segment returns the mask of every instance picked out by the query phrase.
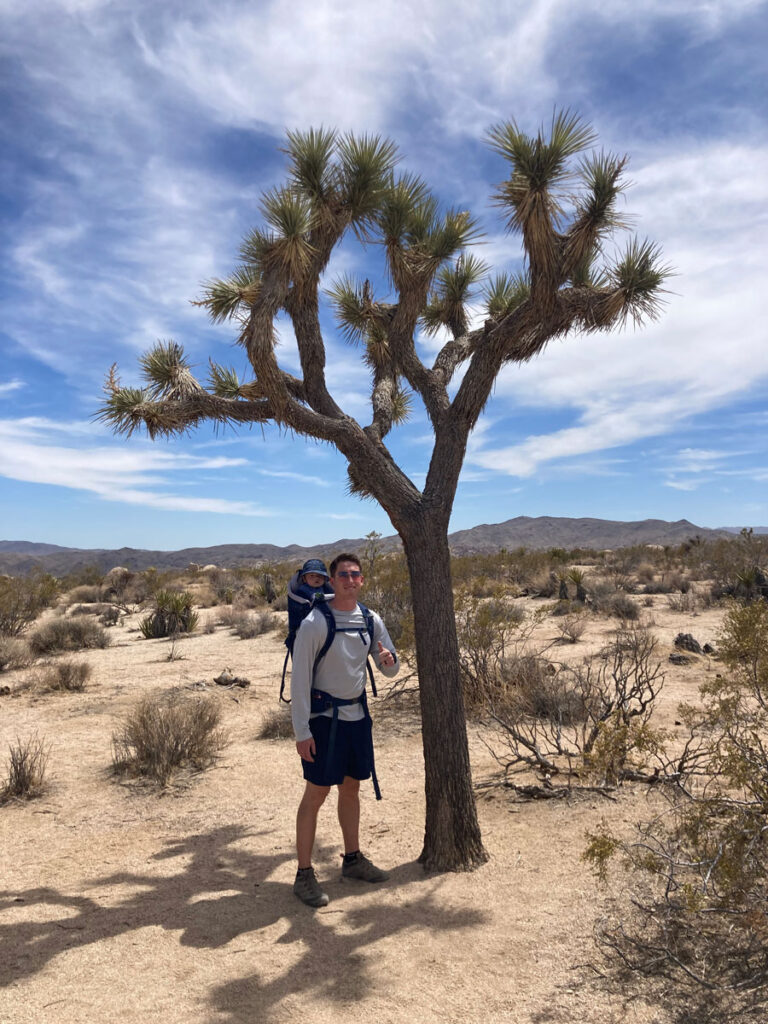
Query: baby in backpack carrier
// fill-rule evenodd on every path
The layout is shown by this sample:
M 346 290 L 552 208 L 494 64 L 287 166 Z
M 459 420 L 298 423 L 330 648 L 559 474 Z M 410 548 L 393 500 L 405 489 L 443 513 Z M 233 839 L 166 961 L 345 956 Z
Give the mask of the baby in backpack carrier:
M 294 576 L 290 583 L 290 589 L 294 597 L 299 596 L 304 598 L 312 604 L 320 600 L 327 600 L 333 596 L 333 590 L 329 582 L 329 575 L 325 565 L 320 559 L 309 559 Z
M 289 629 L 286 645 L 291 653 L 296 631 L 313 606 L 320 602 L 332 600 L 334 593 L 329 581 L 330 577 L 324 563 L 319 559 L 309 559 L 292 577 L 288 586 L 288 599 Z

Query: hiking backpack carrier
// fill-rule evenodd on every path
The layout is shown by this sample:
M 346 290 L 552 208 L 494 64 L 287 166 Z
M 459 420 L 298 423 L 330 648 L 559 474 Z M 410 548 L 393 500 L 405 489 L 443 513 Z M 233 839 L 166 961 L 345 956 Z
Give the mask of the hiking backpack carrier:
M 369 652 L 373 651 L 374 637 L 374 624 L 373 615 L 367 607 L 359 602 L 357 606 L 363 615 L 365 629 L 358 627 L 338 627 L 333 612 L 328 605 L 327 600 L 313 600 L 309 605 L 302 619 L 312 610 L 316 608 L 322 613 L 325 619 L 327 628 L 327 634 L 324 642 L 315 658 L 313 666 L 313 678 L 319 664 L 330 648 L 337 632 L 358 633 L 362 638 L 364 630 L 370 638 Z M 290 629 L 285 642 L 288 649 L 285 657 L 282 674 L 279 698 L 281 702 L 290 703 L 290 699 L 284 696 L 288 659 L 292 657 L 293 646 L 298 626 L 291 633 Z M 370 652 L 365 664 L 367 669 L 373 695 L 378 696 L 370 660 Z

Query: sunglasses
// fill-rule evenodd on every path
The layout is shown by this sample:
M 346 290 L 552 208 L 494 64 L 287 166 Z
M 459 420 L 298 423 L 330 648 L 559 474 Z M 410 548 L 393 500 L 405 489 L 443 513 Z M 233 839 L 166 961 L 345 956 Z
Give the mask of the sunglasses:
M 351 571 L 339 571 L 335 574 L 340 578 L 346 580 L 346 579 L 357 580 L 362 578 L 362 572 L 358 570 Z

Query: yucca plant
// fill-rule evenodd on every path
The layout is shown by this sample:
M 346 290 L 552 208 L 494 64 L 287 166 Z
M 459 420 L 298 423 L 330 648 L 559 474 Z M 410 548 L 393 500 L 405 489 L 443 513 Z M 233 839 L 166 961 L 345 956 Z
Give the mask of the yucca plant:
M 181 633 L 194 632 L 200 618 L 193 608 L 193 596 L 188 592 L 178 592 L 159 590 L 154 596 L 155 609 L 139 623 L 139 630 L 144 638 L 151 639 L 175 636 Z
M 506 177 L 493 193 L 508 228 L 522 240 L 520 276 L 494 275 L 468 248 L 480 240 L 476 222 L 467 209 L 444 209 L 422 178 L 397 168 L 396 145 L 377 136 L 342 134 L 326 129 L 288 132 L 285 148 L 289 165 L 285 182 L 262 196 L 263 221 L 247 234 L 232 274 L 209 281 L 199 302 L 215 321 L 232 321 L 248 362 L 245 376 L 212 363 L 206 387 L 196 382 L 180 345 L 162 341 L 140 363 L 143 387 L 122 386 L 114 366 L 107 378 L 101 418 L 125 436 L 144 428 L 151 438 L 180 435 L 204 421 L 234 426 L 274 423 L 285 430 L 334 444 L 347 460 L 350 491 L 380 501 L 404 542 L 411 583 L 421 698 L 426 779 L 426 824 L 422 863 L 431 870 L 468 869 L 486 860 L 478 825 L 469 762 L 447 537 L 452 508 L 468 441 L 503 367 L 532 359 L 554 338 L 612 330 L 629 319 L 637 323 L 657 317 L 667 269 L 653 243 L 631 239 L 614 260 L 608 242 L 622 226 L 616 205 L 624 187 L 625 158 L 596 150 L 593 130 L 567 110 L 530 136 L 514 120 L 498 124 L 489 132 L 489 143 L 505 163 Z M 359 347 L 370 376 L 370 419 L 362 424 L 344 411 L 328 387 L 324 330 L 328 303 L 344 336 Z M 395 462 L 386 439 L 408 415 L 416 397 L 423 404 L 435 441 L 422 489 Z M 325 272 L 335 248 L 350 234 L 381 257 L 383 288 L 350 273 L 323 289 Z M 295 332 L 300 370 L 282 364 L 274 322 L 287 316 Z M 426 363 L 416 338 L 424 329 L 449 335 L 434 359 Z

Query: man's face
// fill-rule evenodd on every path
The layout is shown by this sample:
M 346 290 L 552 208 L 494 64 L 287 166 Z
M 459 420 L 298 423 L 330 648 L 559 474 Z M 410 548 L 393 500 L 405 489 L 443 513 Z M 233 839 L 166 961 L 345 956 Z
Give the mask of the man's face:
M 325 578 L 321 573 L 313 572 L 306 572 L 303 577 L 305 582 L 312 588 L 319 588 L 324 584 Z
M 342 561 L 337 566 L 335 570 L 334 575 L 331 579 L 331 583 L 336 594 L 356 595 L 361 589 L 363 582 L 363 577 L 360 568 L 356 563 L 349 561 Z

